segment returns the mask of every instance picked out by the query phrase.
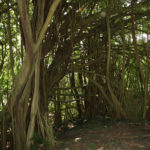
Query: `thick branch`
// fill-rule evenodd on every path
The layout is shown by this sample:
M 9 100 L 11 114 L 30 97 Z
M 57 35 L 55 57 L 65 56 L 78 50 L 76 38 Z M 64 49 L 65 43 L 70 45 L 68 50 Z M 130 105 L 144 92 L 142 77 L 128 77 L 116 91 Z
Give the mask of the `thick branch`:
M 19 9 L 19 11 L 21 19 L 22 27 L 25 39 L 25 44 L 27 53 L 32 53 L 34 48 L 33 36 L 32 35 L 31 25 L 29 19 L 28 13 L 27 11 L 27 7 L 26 0 L 17 0 Z
M 143 73 L 141 67 L 140 59 L 138 50 L 137 46 L 137 42 L 135 32 L 135 28 L 134 21 L 135 23 L 134 18 L 134 2 L 132 2 L 131 5 L 131 18 L 132 28 L 132 32 L 133 44 L 135 52 L 137 63 L 138 67 L 141 80 L 144 87 L 145 87 L 145 83 Z
M 35 54 L 38 50 L 38 48 L 40 45 L 46 32 L 51 19 L 57 7 L 60 2 L 60 0 L 55 0 L 49 10 L 49 12 L 46 20 L 42 28 L 37 41 L 35 47 L 34 52 Z

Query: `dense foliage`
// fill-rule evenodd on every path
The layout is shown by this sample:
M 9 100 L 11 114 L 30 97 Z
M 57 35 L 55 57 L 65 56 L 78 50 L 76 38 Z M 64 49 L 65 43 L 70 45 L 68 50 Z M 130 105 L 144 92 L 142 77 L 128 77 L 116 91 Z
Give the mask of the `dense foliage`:
M 28 149 L 38 146 L 34 139 L 44 141 L 48 147 L 54 145 L 54 140 L 52 126 L 56 129 L 69 120 L 88 120 L 97 116 L 110 117 L 116 119 L 141 120 L 150 120 L 150 98 L 149 94 L 150 86 L 149 73 L 150 63 L 150 8 L 150 0 L 102 0 L 53 0 L 16 0 L 0 0 L 0 101 L 0 139 L 2 150 L 8 147 L 15 150 Z

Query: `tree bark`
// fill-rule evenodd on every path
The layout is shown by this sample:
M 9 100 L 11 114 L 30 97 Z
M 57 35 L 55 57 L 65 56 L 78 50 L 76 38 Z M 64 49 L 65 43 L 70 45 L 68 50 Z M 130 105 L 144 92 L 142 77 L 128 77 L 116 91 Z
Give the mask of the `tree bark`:
M 120 103 L 114 93 L 112 88 L 110 84 L 109 73 L 110 62 L 111 46 L 111 34 L 109 21 L 109 17 L 107 15 L 106 21 L 107 25 L 108 41 L 108 47 L 107 62 L 106 75 L 107 85 L 112 98 L 113 103 L 115 112 L 116 112 L 116 117 L 119 118 L 125 117 L 125 114 L 123 109 Z
M 145 100 L 144 104 L 145 102 L 143 109 L 143 118 L 145 121 L 146 117 L 147 106 L 149 99 L 148 101 L 149 97 L 148 90 L 147 85 L 148 87 L 147 83 L 148 85 L 147 81 L 145 81 L 143 72 L 141 66 L 140 58 L 139 53 L 137 46 L 137 43 L 135 31 L 135 26 L 134 22 L 135 23 L 134 8 L 134 3 L 136 2 L 132 1 L 131 2 L 131 18 L 132 28 L 132 32 L 133 44 L 136 57 L 137 65 L 139 70 L 140 80 L 143 87 L 142 87 L 144 90 Z M 148 72 L 147 68 L 146 69 Z M 147 77 L 147 74 L 146 75 Z
M 19 11 L 21 19 L 21 25 L 22 27 L 25 40 L 25 58 L 21 69 L 18 76 L 15 81 L 12 92 L 11 96 L 12 96 L 10 101 L 9 101 L 7 105 L 12 117 L 12 123 L 14 127 L 14 149 L 18 150 L 22 150 L 26 149 L 29 150 L 31 145 L 31 139 L 33 135 L 35 127 L 35 120 L 38 112 L 39 115 L 40 113 L 39 106 L 39 93 L 40 95 L 39 89 L 40 81 L 40 63 L 41 53 L 42 47 L 40 47 L 42 40 L 47 29 L 52 16 L 60 1 L 61 0 L 55 0 L 51 7 L 47 18 L 44 24 L 44 8 L 45 4 L 44 2 L 39 0 L 38 2 L 39 6 L 38 10 L 40 14 L 40 17 L 43 13 L 42 19 L 41 17 L 36 20 L 35 24 L 37 25 L 34 31 L 34 32 L 36 36 L 34 39 L 33 34 L 33 30 L 31 29 L 31 25 L 29 19 L 27 7 L 27 1 L 25 0 L 17 0 L 18 4 Z M 33 98 L 28 96 L 32 93 L 31 82 L 32 79 L 34 79 L 34 87 Z M 49 131 L 48 131 L 46 127 L 45 131 L 47 136 L 51 136 Z M 48 127 L 47 121 L 43 119 L 43 124 Z M 27 103 L 31 103 L 31 106 L 30 108 Z M 31 100 L 31 102 L 29 101 L 29 97 Z M 27 116 L 27 112 L 29 113 Z M 29 125 L 28 123 L 27 121 L 29 121 Z M 26 117 L 29 116 L 29 118 Z
M 10 11 L 9 9 L 7 13 L 8 15 L 8 31 L 9 43 L 10 55 L 10 59 L 11 71 L 13 82 L 14 84 L 15 79 L 14 66 L 14 61 L 13 52 L 12 45 L 13 47 L 12 43 L 12 39 L 11 30 L 10 15 Z

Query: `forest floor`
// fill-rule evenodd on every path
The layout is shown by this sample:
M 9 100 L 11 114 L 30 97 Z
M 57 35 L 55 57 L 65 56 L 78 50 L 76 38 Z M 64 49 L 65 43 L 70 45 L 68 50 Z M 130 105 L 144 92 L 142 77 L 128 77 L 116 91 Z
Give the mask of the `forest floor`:
M 114 121 L 106 120 L 102 121 L 98 120 L 93 120 L 89 122 L 87 122 L 79 126 L 76 126 L 64 132 L 57 140 L 56 145 L 53 149 L 54 150 L 150 150 L 150 124 L 147 122 L 136 122 L 118 121 Z

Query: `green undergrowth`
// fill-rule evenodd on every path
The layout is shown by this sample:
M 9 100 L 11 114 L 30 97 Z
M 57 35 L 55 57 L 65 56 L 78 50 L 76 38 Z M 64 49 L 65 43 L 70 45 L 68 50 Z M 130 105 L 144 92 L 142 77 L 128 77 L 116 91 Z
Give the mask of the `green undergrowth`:
M 47 150 L 51 147 L 53 147 L 53 145 L 51 145 L 49 140 L 48 139 L 44 139 L 40 137 L 35 133 L 32 139 L 32 141 L 31 150 L 36 150 L 40 148 L 44 148 L 42 149 Z

